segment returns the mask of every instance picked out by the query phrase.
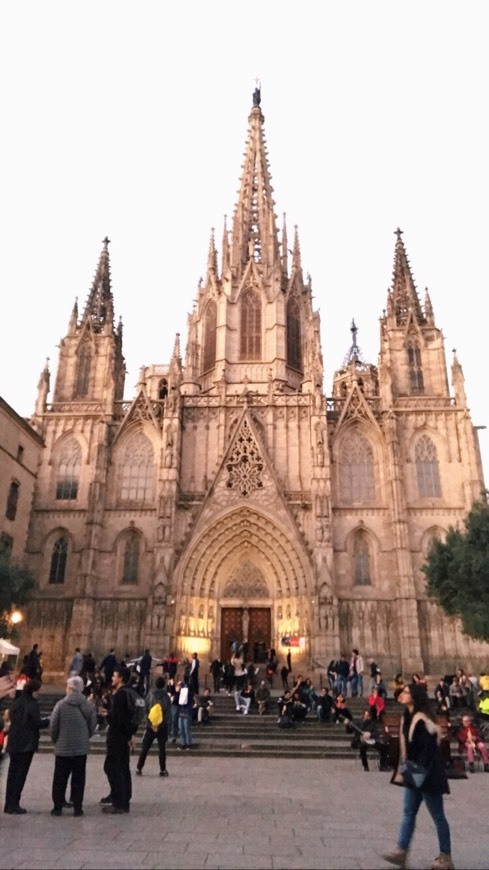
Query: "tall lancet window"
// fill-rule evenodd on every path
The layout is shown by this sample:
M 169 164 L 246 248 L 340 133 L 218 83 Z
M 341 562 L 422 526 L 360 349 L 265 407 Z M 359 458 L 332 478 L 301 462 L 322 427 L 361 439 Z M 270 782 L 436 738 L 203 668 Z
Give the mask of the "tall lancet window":
M 57 584 L 59 585 L 64 583 L 66 568 L 68 548 L 67 539 L 62 536 L 55 541 L 52 551 L 49 576 L 49 584 Z
M 91 367 L 92 361 L 92 350 L 89 343 L 85 342 L 79 350 L 77 363 L 75 383 L 74 396 L 76 398 L 87 396 L 89 391 Z
M 141 433 L 137 433 L 128 442 L 123 452 L 121 460 L 121 473 L 120 477 L 121 483 L 120 496 L 122 501 L 143 502 L 150 502 L 153 496 L 154 478 L 154 455 L 153 448 L 149 440 Z
M 8 494 L 6 510 L 6 518 L 12 521 L 15 520 L 17 512 L 19 493 L 20 489 L 20 485 L 18 481 L 12 481 L 10 485 Z
M 441 497 L 441 491 L 439 469 L 436 446 L 430 438 L 426 435 L 422 435 L 416 443 L 415 452 L 415 457 L 418 488 L 418 493 L 420 497 Z
M 371 585 L 370 556 L 367 536 L 363 531 L 359 530 L 355 535 L 353 546 L 354 580 L 354 585 Z
M 210 301 L 207 306 L 205 314 L 204 325 L 204 334 L 203 371 L 206 372 L 215 367 L 216 351 L 216 338 L 217 316 L 217 307 L 215 301 Z
M 373 501 L 375 497 L 374 455 L 370 443 L 359 432 L 353 432 L 346 437 L 343 443 L 340 459 L 340 484 L 342 500 L 347 503 L 362 503 Z
M 262 328 L 261 303 L 258 293 L 250 289 L 243 294 L 241 299 L 240 316 L 240 327 L 241 331 L 240 344 L 240 356 L 241 360 L 261 360 Z
M 301 325 L 300 313 L 300 309 L 296 300 L 292 298 L 287 302 L 287 364 L 298 371 L 302 371 Z
M 124 546 L 122 584 L 137 584 L 139 571 L 140 545 L 140 541 L 139 536 L 136 532 L 132 532 L 127 538 Z
M 64 446 L 60 456 L 57 468 L 56 485 L 56 500 L 77 500 L 78 492 L 82 455 L 80 446 L 75 439 L 70 439 Z
M 424 383 L 422 365 L 421 352 L 419 346 L 416 342 L 412 341 L 407 345 L 408 364 L 410 385 L 410 390 L 412 394 L 420 394 L 424 393 Z

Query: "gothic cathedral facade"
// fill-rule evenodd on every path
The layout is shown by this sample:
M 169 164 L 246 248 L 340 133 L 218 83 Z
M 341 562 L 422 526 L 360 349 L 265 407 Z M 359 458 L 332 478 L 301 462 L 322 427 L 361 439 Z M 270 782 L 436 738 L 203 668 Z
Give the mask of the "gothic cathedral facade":
M 47 366 L 41 376 L 32 424 L 45 441 L 31 513 L 27 558 L 40 583 L 26 622 L 30 638 L 40 643 L 47 671 L 62 671 L 75 645 L 99 657 L 111 647 L 138 655 L 148 645 L 154 654 L 199 652 L 201 658 L 227 657 L 232 640 L 248 642 L 248 657 L 262 658 L 266 648 L 290 646 L 296 661 L 308 667 L 322 667 L 352 646 L 380 661 L 385 671 L 441 673 L 459 663 L 487 664 L 488 646 L 471 641 L 426 598 L 422 567 L 431 539 L 462 519 L 484 487 L 478 443 L 467 405 L 461 367 L 454 357 L 450 393 L 443 338 L 428 295 L 420 303 L 400 230 L 395 243 L 393 280 L 380 322 L 379 365 L 365 364 L 357 348 L 355 327 L 350 353 L 335 375 L 331 397 L 324 393 L 319 314 L 313 309 L 311 280 L 303 275 L 298 233 L 288 240 L 286 224 L 277 226 L 259 95 L 254 93 L 239 194 L 230 230 L 224 225 L 220 259 L 212 232 L 205 280 L 200 281 L 182 356 L 178 335 L 169 364 L 143 367 L 134 399 L 125 401 L 122 323 L 115 325 L 108 242 L 104 244 L 84 311 L 75 306 L 60 351 L 52 399 Z

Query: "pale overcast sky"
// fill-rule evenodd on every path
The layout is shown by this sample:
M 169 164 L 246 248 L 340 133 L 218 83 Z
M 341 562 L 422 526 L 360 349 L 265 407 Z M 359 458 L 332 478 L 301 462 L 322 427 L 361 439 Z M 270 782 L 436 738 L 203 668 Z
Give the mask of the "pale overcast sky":
M 420 295 L 428 285 L 437 321 L 445 336 L 448 362 L 455 347 L 462 366 L 474 424 L 489 425 L 484 349 L 488 316 L 487 274 L 489 127 L 487 116 L 489 69 L 487 2 L 403 2 L 292 2 L 272 0 L 265 2 L 127 2 L 119 0 L 77 3 L 38 1 L 0 4 L 1 137 L 0 142 L 0 284 L 2 295 L 0 335 L 0 394 L 23 416 L 33 411 L 39 373 L 49 355 L 54 379 L 59 339 L 66 333 L 74 298 L 85 301 L 105 235 L 109 235 L 116 314 L 122 315 L 127 366 L 126 397 L 133 397 L 140 365 L 169 361 L 176 331 L 186 340 L 186 318 L 205 267 L 211 226 L 220 242 L 223 214 L 233 215 L 255 79 L 262 81 L 262 106 L 279 224 L 286 211 L 289 228 L 299 225 L 304 273 L 311 272 L 315 302 L 321 315 L 326 394 L 349 346 L 352 316 L 359 327 L 358 340 L 367 361 L 377 363 L 380 317 L 391 278 L 396 226 L 400 226 Z M 480 432 L 485 470 L 489 475 L 489 430 Z

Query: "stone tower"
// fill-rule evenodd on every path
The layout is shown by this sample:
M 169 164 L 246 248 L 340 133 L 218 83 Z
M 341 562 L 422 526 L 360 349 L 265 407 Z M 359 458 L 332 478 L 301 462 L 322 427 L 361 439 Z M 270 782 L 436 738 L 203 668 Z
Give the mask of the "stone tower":
M 459 627 L 426 601 L 421 568 L 431 539 L 462 518 L 484 486 L 477 442 L 467 406 L 460 364 L 454 359 L 450 395 L 443 342 L 428 295 L 421 307 L 401 236 L 397 231 L 393 280 L 381 322 L 379 366 L 363 361 L 353 323 L 352 343 L 342 367 L 335 374 L 331 399 L 324 396 L 319 314 L 313 310 L 311 277 L 304 279 L 297 226 L 289 238 L 285 218 L 278 229 L 258 88 L 248 119 L 248 134 L 238 197 L 230 229 L 224 221 L 220 260 L 212 230 L 205 279 L 200 281 L 188 326 L 183 361 L 178 334 L 169 363 L 142 367 L 134 399 L 123 400 L 122 326 L 114 327 L 107 239 L 82 318 L 75 307 L 66 337 L 62 341 L 52 404 L 47 401 L 48 372 L 42 374 L 33 422 L 45 442 L 31 519 L 27 557 L 41 584 L 29 612 L 29 635 L 40 643 L 48 670 L 62 669 L 74 646 L 91 648 L 97 659 L 112 645 L 120 655 L 150 646 L 154 653 L 227 657 L 233 640 L 247 644 L 248 657 L 260 661 L 271 646 L 284 655 L 290 645 L 295 663 L 315 667 L 354 647 L 382 662 L 385 669 L 438 671 L 459 661 L 475 663 L 487 655 L 487 647 L 463 639 Z

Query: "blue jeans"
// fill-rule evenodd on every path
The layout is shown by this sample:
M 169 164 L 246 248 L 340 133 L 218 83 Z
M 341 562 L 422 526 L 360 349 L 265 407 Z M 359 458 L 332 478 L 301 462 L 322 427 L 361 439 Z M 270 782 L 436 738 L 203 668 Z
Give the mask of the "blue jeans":
M 179 718 L 179 735 L 180 745 L 184 746 L 188 746 L 192 745 L 191 722 L 192 722 L 191 715 L 183 716 L 180 713 Z
M 178 735 L 179 710 L 178 705 L 172 704 L 171 707 L 171 715 L 170 736 L 174 739 L 176 739 Z
M 335 682 L 335 688 L 337 693 L 341 693 L 346 698 L 347 691 L 347 687 L 346 678 L 342 676 L 338 675 Z
M 429 793 L 414 789 L 404 788 L 404 805 L 398 844 L 400 849 L 408 850 L 414 832 L 417 813 L 422 802 L 424 800 L 426 807 L 434 822 L 438 838 L 440 853 L 451 854 L 450 829 L 444 813 L 443 798 L 442 793 Z

